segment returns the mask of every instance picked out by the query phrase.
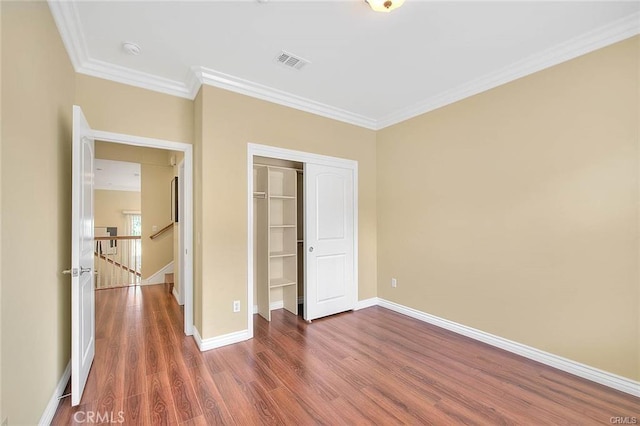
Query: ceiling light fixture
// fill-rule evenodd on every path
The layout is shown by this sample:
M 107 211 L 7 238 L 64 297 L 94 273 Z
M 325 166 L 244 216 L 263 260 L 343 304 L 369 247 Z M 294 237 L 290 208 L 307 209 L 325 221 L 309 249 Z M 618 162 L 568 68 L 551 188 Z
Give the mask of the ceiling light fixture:
M 387 13 L 399 7 L 403 4 L 405 0 L 364 0 L 374 11 L 379 12 L 383 12 Z
M 134 43 L 130 42 L 123 42 L 122 47 L 124 51 L 132 55 L 136 56 L 140 54 L 141 50 L 140 46 Z

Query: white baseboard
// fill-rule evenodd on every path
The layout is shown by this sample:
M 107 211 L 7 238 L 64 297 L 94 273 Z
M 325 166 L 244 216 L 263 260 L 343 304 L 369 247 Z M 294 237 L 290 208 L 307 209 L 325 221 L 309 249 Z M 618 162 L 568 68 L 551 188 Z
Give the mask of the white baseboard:
M 146 279 L 141 279 L 141 285 L 161 284 L 165 282 L 164 274 L 169 273 L 174 273 L 174 262 L 172 261 Z
M 369 308 L 367 307 L 377 306 L 379 303 L 379 298 L 375 297 L 371 298 L 357 301 L 353 311 L 356 311 L 362 309 Z
M 70 359 L 67 365 L 43 413 L 38 424 L 39 425 L 46 426 L 50 425 L 52 421 L 57 409 L 59 404 L 59 400 L 60 396 L 62 396 L 71 375 L 71 361 Z
M 253 336 L 248 330 L 244 330 L 206 339 L 202 339 L 196 327 L 193 327 L 193 336 L 200 351 L 205 351 L 236 343 L 238 343 L 252 338 Z
M 640 382 L 623 377 L 556 355 L 516 342 L 497 336 L 420 311 L 383 299 L 379 298 L 377 305 L 422 321 L 474 339 L 555 368 L 629 394 L 640 397 Z
M 172 293 L 178 304 L 179 305 L 184 305 L 184 303 L 181 303 L 180 300 L 180 296 L 177 290 L 177 288 L 178 287 L 174 286 Z

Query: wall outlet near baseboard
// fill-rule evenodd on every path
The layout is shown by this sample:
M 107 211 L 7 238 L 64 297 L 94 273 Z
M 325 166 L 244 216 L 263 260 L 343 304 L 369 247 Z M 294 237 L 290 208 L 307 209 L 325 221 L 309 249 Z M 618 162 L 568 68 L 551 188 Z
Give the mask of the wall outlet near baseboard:
M 241 301 L 237 300 L 233 302 L 233 312 L 240 312 L 240 302 Z
M 391 286 L 392 288 L 396 288 L 397 286 L 397 279 L 395 278 L 391 278 Z

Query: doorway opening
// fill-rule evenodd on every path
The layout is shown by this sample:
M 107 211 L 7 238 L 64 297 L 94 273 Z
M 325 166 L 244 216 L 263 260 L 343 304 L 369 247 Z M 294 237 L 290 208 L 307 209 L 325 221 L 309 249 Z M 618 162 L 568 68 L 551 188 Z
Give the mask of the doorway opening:
M 192 245 L 193 223 L 193 156 L 192 145 L 184 143 L 93 130 L 92 135 L 98 144 L 104 144 L 104 153 L 114 149 L 121 152 L 131 152 L 138 148 L 144 149 L 147 156 L 157 156 L 153 162 L 146 157 L 140 157 L 142 179 L 149 178 L 150 186 L 148 193 L 151 197 L 147 216 L 144 208 L 146 196 L 141 192 L 141 239 L 140 247 L 142 253 L 149 253 L 144 246 L 147 241 L 162 240 L 163 229 L 174 229 L 174 235 L 171 241 L 165 236 L 165 245 L 170 246 L 172 263 L 160 255 L 153 264 L 149 255 L 145 256 L 146 261 L 139 260 L 142 265 L 139 272 L 139 284 L 165 283 L 165 274 L 172 274 L 177 268 L 177 277 L 172 277 L 176 284 L 171 290 L 180 305 L 184 305 L 184 334 L 193 335 L 193 268 Z M 122 213 L 130 213 L 129 219 L 135 219 L 136 209 Z M 155 200 L 153 193 L 161 193 L 162 201 Z M 128 256 L 135 264 L 137 254 Z M 130 268 L 134 272 L 129 275 L 135 275 L 135 268 Z M 109 157 L 108 153 L 101 157 Z M 145 271 L 146 266 L 150 267 Z
M 182 225 L 179 219 L 179 169 L 183 159 L 183 152 L 102 142 L 98 140 L 95 144 L 94 179 L 94 218 L 96 290 L 127 286 L 163 284 L 182 306 L 182 281 L 180 275 L 180 260 L 178 244 Z

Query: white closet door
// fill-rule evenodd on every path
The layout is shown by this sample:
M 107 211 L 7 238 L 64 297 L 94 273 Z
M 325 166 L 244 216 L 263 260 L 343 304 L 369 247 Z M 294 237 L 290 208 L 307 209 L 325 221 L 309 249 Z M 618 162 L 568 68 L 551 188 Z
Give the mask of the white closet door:
M 305 189 L 305 250 L 306 268 L 304 312 L 304 319 L 310 320 L 354 309 L 357 291 L 354 276 L 354 172 L 349 169 L 306 163 L 304 173 Z

